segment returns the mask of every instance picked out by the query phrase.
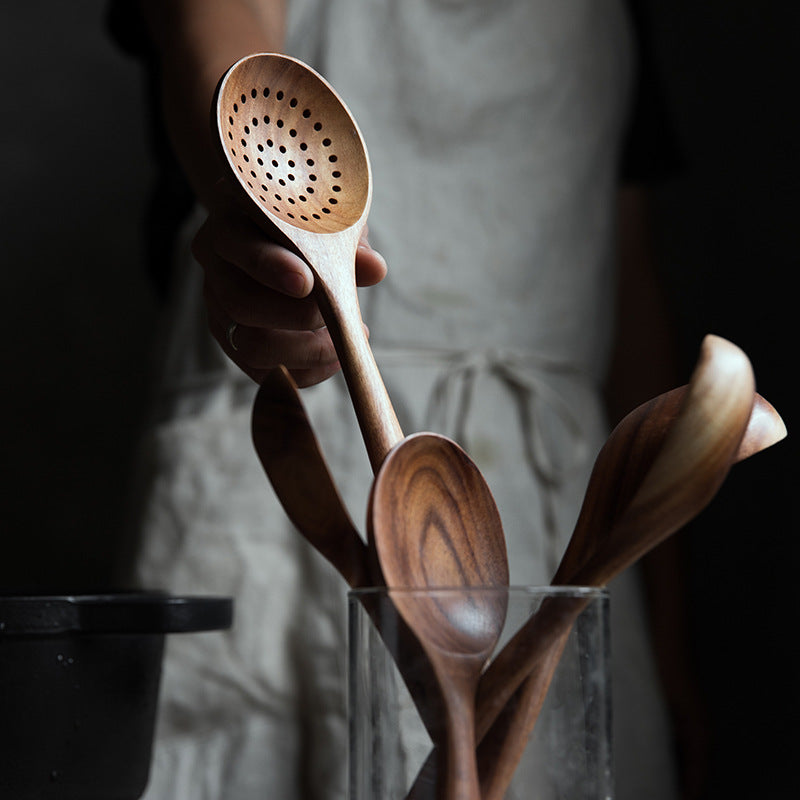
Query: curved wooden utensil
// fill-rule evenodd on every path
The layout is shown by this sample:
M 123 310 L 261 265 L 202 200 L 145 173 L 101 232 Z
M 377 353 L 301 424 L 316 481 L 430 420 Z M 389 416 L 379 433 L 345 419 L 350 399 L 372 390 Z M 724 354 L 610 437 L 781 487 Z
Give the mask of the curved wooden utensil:
M 739 348 L 718 336 L 706 336 L 679 415 L 667 430 L 652 462 L 630 501 L 585 558 L 575 558 L 573 570 L 559 569 L 561 582 L 601 587 L 694 517 L 709 503 L 723 482 L 745 435 L 754 405 L 755 387 L 751 363 Z M 583 603 L 557 604 L 544 604 L 514 638 L 487 671 L 479 689 L 479 705 L 484 711 L 479 724 L 486 735 L 480 745 L 481 785 L 483 800 L 502 800 L 536 720 L 574 619 L 583 608 Z M 517 686 L 519 691 L 515 701 L 508 702 Z M 519 671 L 520 657 L 528 669 Z M 490 724 L 505 709 L 499 717 L 490 731 Z
M 263 229 L 306 261 L 315 275 L 315 296 L 336 348 L 374 471 L 403 435 L 367 340 L 360 313 L 355 280 L 355 256 L 371 203 L 372 177 L 366 146 L 355 120 L 337 93 L 320 75 L 302 62 L 284 55 L 265 53 L 245 57 L 232 66 L 219 81 L 214 102 L 214 125 L 222 157 L 251 215 Z
M 589 559 L 612 525 L 629 503 L 660 451 L 666 436 L 682 409 L 690 385 L 684 385 L 658 396 L 634 409 L 616 426 L 599 452 L 592 471 L 576 525 L 552 582 L 557 585 L 572 583 L 577 570 Z M 756 393 L 744 436 L 732 460 L 735 464 L 785 438 L 786 428 L 779 414 L 768 401 Z
M 423 435 L 409 437 L 388 455 L 374 481 L 368 518 L 382 570 L 389 587 L 404 587 L 391 595 L 395 606 L 418 639 L 434 669 L 444 701 L 446 717 L 446 773 L 444 795 L 447 800 L 480 800 L 475 754 L 474 715 L 475 692 L 483 668 L 502 631 L 507 606 L 508 566 L 505 543 L 497 509 L 483 478 L 468 457 L 453 443 Z
M 353 589 L 371 584 L 367 546 L 352 521 L 340 496 L 303 406 L 296 385 L 285 367 L 281 366 L 269 372 L 257 392 L 252 412 L 252 437 L 257 455 L 286 514 L 303 537 L 332 564 Z

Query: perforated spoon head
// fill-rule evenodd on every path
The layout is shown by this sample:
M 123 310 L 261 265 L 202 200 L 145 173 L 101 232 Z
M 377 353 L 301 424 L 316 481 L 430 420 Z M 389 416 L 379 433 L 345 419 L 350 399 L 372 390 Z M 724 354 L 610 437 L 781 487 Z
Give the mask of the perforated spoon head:
M 313 234 L 338 233 L 364 223 L 370 206 L 372 187 L 370 164 L 365 143 L 355 120 L 343 101 L 323 77 L 302 62 L 284 55 L 267 53 L 247 56 L 231 66 L 219 83 L 213 107 L 216 127 L 223 156 L 249 199 L 262 214 L 293 240 L 302 232 Z

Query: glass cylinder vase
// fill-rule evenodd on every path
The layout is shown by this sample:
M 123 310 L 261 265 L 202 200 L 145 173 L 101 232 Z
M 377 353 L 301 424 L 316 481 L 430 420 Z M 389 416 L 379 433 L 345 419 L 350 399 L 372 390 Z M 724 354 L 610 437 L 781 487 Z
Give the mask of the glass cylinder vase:
M 495 631 L 497 614 L 490 615 L 497 642 L 486 663 L 474 699 L 476 719 L 475 767 L 485 800 L 610 800 L 612 794 L 611 713 L 608 614 L 608 596 L 606 590 L 578 587 L 515 587 L 415 590 L 376 588 L 352 591 L 348 598 L 349 630 L 349 800 L 437 800 L 448 795 L 447 735 L 440 680 L 429 653 L 407 623 L 408 609 L 415 608 L 424 618 L 441 617 L 462 631 L 482 628 L 482 608 L 502 608 L 503 629 Z

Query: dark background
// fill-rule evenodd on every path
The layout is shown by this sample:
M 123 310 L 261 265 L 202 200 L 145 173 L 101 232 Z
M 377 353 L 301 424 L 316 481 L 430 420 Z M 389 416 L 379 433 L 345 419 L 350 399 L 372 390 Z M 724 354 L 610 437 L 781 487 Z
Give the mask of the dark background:
M 735 467 L 715 501 L 685 533 L 691 554 L 690 596 L 696 653 L 704 690 L 717 727 L 710 799 L 800 797 L 800 775 L 795 756 L 800 718 L 800 679 L 797 668 L 798 595 L 795 578 L 800 556 L 795 494 L 796 345 L 799 200 L 797 82 L 798 3 L 776 1 L 710 0 L 703 2 L 649 0 L 656 52 L 676 130 L 687 160 L 684 170 L 659 188 L 656 196 L 657 234 L 666 281 L 676 308 L 684 370 L 687 380 L 704 333 L 715 332 L 741 345 L 754 364 L 759 389 L 783 415 L 791 432 L 789 440 Z M 23 588 L 89 590 L 107 587 L 125 539 L 128 471 L 143 421 L 158 305 L 143 272 L 142 217 L 153 170 L 148 154 L 143 91 L 138 66 L 116 50 L 104 32 L 104 2 L 28 2 L 1 4 L 0 56 L 5 83 L 0 121 L 2 302 L 2 511 L 0 515 L 0 592 Z

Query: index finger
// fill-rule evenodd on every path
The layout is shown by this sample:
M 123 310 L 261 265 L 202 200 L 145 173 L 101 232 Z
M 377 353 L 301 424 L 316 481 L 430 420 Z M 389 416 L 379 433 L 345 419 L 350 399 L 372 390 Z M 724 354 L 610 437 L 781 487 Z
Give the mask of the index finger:
M 270 288 L 295 298 L 307 297 L 313 288 L 314 278 L 311 269 L 301 258 L 277 242 L 270 240 L 260 228 L 243 214 L 232 212 L 218 212 L 210 216 L 211 246 L 216 254 L 228 262 L 236 265 L 258 282 Z

